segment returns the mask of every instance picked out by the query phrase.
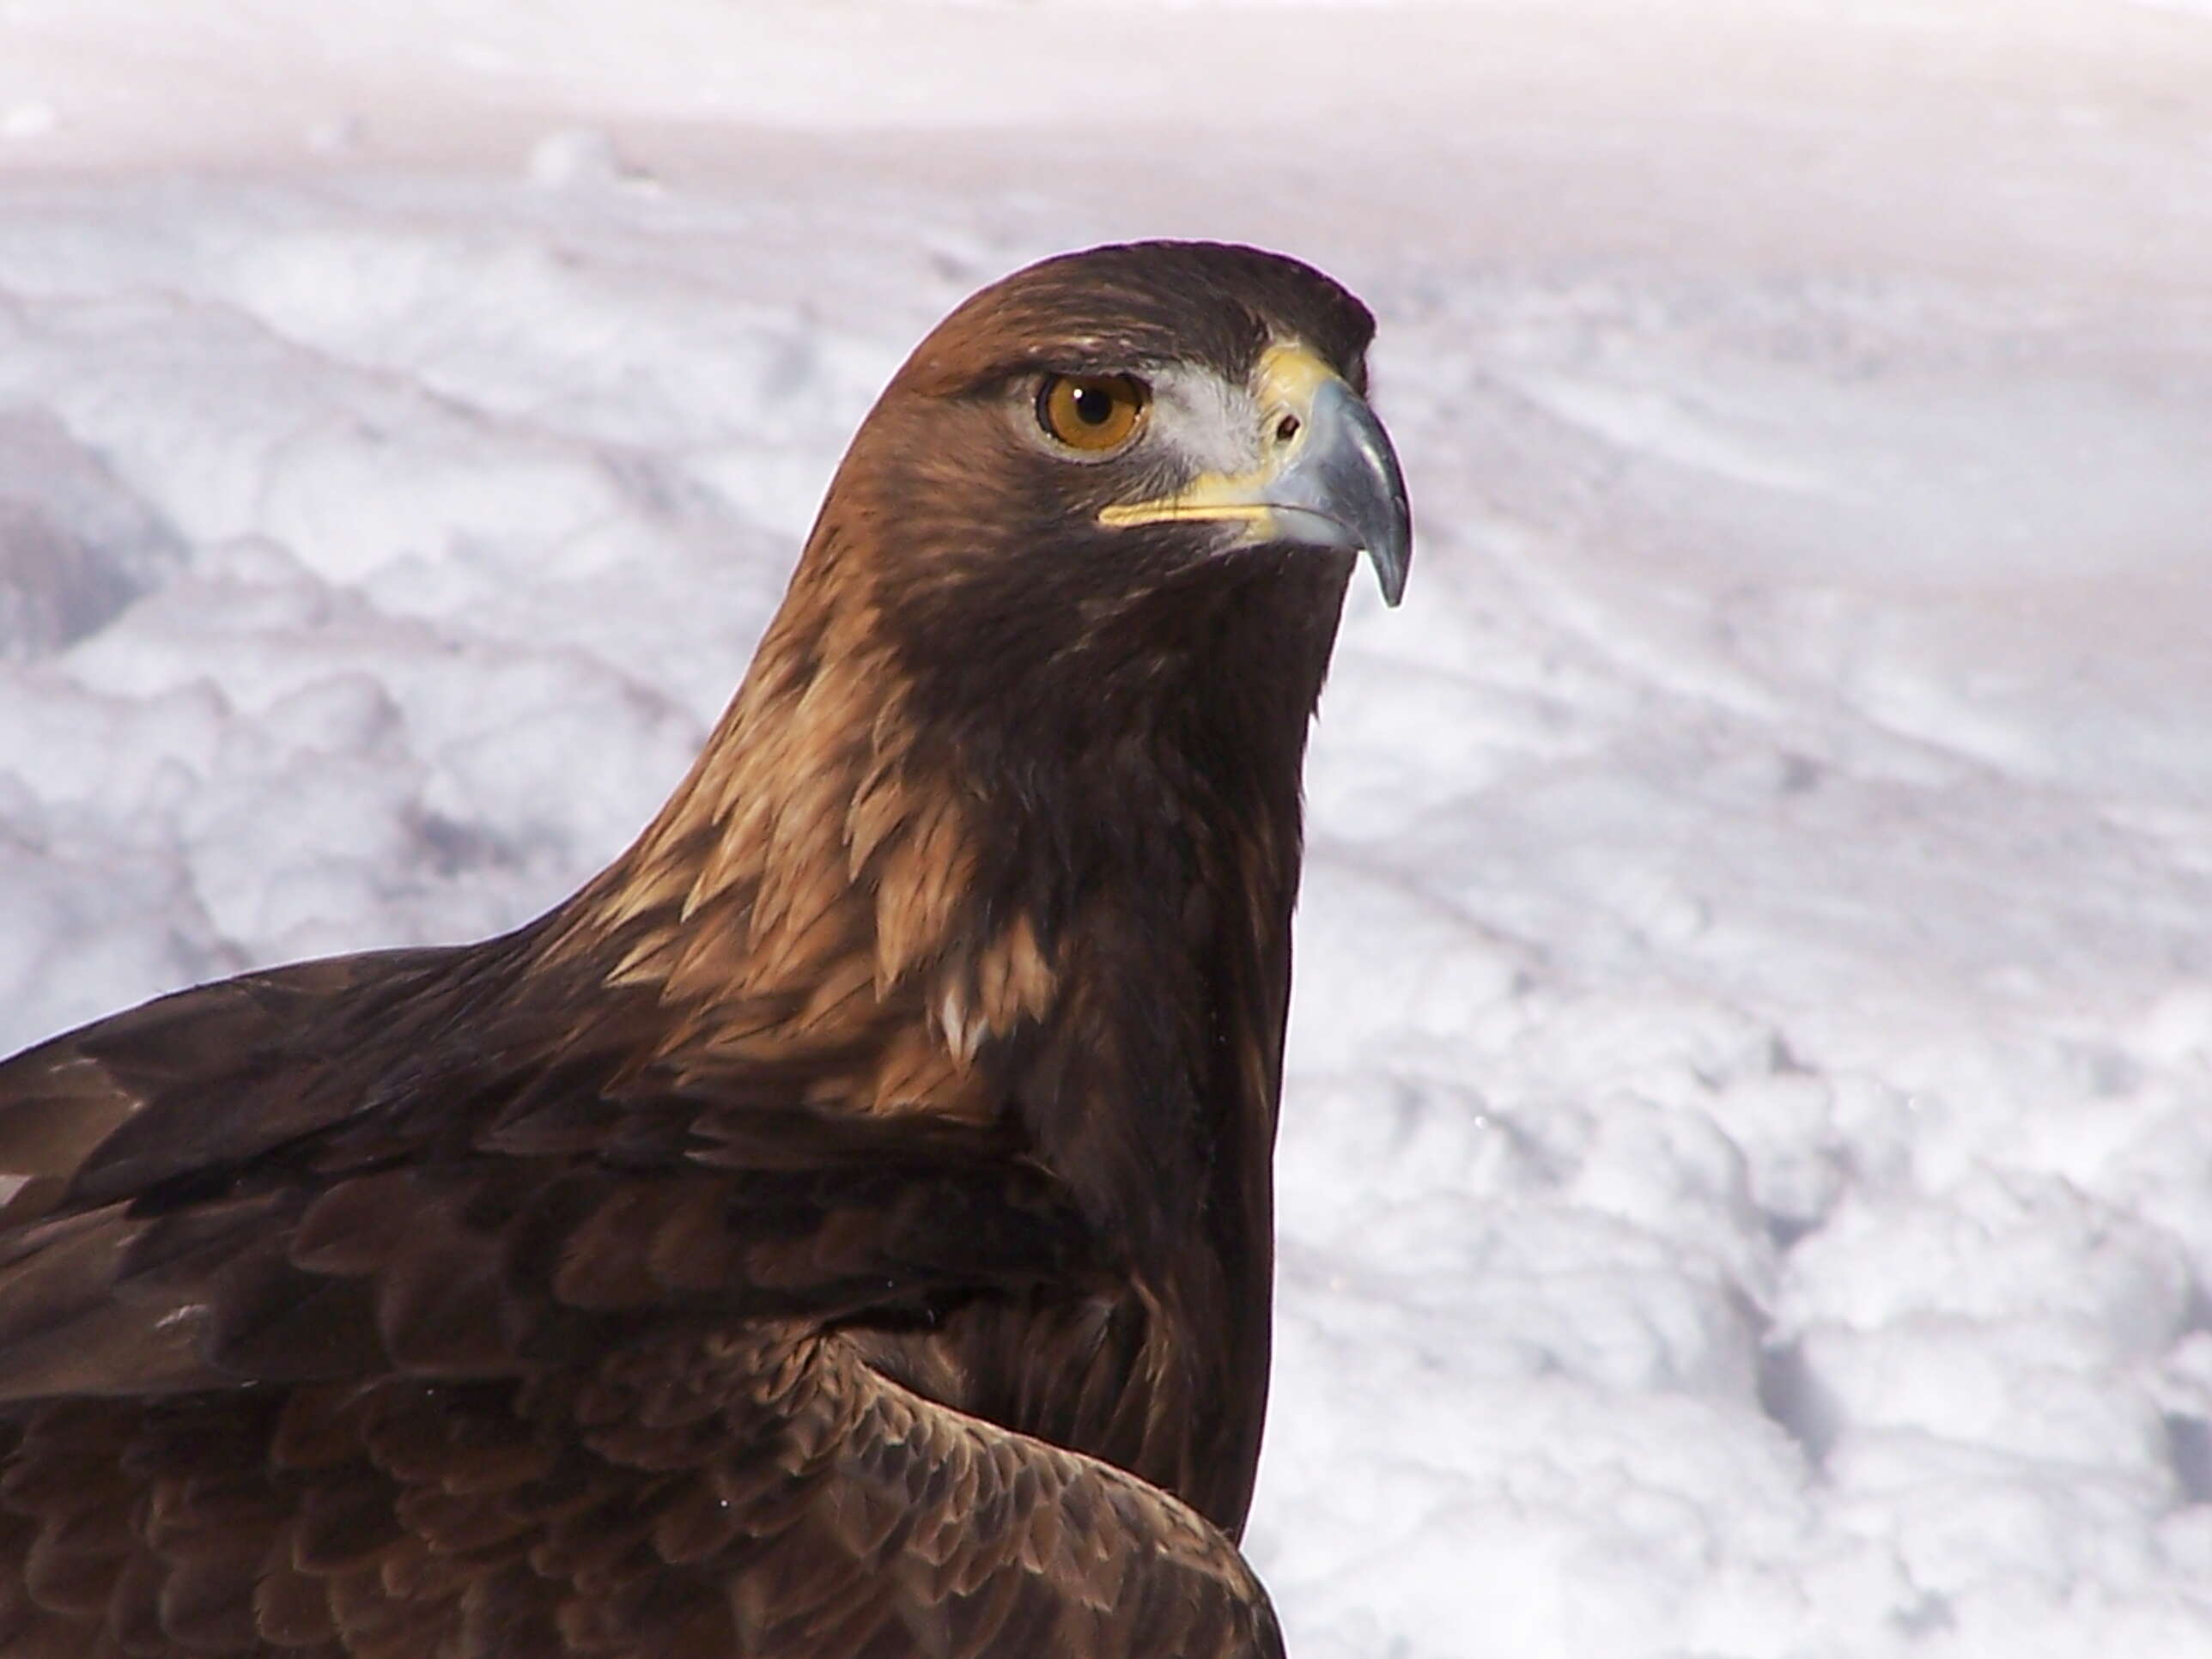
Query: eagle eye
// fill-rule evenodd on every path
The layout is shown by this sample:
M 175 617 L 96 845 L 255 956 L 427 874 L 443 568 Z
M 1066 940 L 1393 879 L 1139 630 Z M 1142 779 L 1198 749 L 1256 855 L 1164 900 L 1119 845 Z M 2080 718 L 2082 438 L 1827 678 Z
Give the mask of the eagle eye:
M 1044 377 L 1038 392 L 1036 409 L 1040 426 L 1056 443 L 1086 455 L 1098 456 L 1122 447 L 1131 441 L 1142 422 L 1151 397 L 1144 382 L 1123 374 L 1050 374 Z

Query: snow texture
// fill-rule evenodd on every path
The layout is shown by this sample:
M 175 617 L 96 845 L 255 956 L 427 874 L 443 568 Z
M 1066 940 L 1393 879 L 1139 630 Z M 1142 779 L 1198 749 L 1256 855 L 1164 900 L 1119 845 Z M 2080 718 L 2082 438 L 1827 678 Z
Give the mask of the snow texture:
M 910 343 L 971 288 L 1049 250 L 1145 233 L 1249 239 L 1315 258 L 1381 313 L 1376 379 L 1414 490 L 1419 556 L 1402 611 L 1356 593 L 1310 766 L 1311 841 L 1281 1149 L 1279 1375 L 1251 1545 L 1303 1659 L 1878 1659 L 2212 1653 L 2212 11 L 2184 0 L 1790 0 L 1751 3 L 756 5 L 726 0 L 363 0 L 344 8 L 148 0 L 13 0 L 0 9 L 0 1042 L 15 1045 L 185 981 L 309 954 L 484 934 L 535 914 L 620 848 L 678 776 L 741 670 L 850 429 Z

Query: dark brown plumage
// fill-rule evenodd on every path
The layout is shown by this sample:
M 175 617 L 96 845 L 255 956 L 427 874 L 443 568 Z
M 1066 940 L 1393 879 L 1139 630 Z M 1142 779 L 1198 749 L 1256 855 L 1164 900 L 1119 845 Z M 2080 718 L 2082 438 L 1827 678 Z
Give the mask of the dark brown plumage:
M 1048 261 L 975 296 L 922 343 L 854 440 L 779 615 L 702 760 L 637 843 L 568 902 L 504 939 L 299 965 L 182 992 L 0 1064 L 0 1170 L 21 1178 L 0 1218 L 0 1655 L 439 1656 L 442 1658 L 1276 1654 L 1267 1600 L 1232 1546 L 1249 1504 L 1267 1387 L 1271 1159 L 1299 854 L 1298 767 L 1356 546 L 1370 549 L 1394 598 L 1405 559 L 1403 491 L 1360 392 L 1368 313 L 1316 272 L 1248 249 L 1152 243 Z M 1085 418 L 1124 396 L 1133 435 L 1110 447 L 1054 435 L 1044 397 Z

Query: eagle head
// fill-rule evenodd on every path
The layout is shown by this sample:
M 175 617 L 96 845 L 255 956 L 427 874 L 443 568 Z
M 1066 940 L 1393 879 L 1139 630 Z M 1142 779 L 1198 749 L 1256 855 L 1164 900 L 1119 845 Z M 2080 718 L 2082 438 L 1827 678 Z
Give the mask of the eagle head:
M 871 607 L 890 620 L 914 678 L 1002 718 L 1009 689 L 1066 687 L 1091 700 L 1179 678 L 1167 665 L 1220 649 L 1224 610 L 1273 614 L 1300 633 L 1333 629 L 1345 581 L 1361 551 L 1373 562 L 1386 599 L 1397 602 L 1407 575 L 1411 523 L 1404 483 L 1389 439 L 1364 399 L 1371 313 L 1344 289 L 1304 263 L 1245 247 L 1149 241 L 1049 258 L 983 289 L 957 308 L 918 346 L 861 426 L 831 491 L 809 558 L 836 564 L 865 547 Z

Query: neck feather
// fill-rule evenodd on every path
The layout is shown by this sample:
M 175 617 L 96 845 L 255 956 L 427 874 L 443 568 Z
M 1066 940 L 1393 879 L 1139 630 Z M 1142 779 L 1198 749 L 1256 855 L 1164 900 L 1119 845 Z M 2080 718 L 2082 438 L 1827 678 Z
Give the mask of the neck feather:
M 825 556 L 810 558 L 695 769 L 633 848 L 566 906 L 547 948 L 587 957 L 609 983 L 649 990 L 667 1011 L 662 1060 L 692 1073 L 802 1064 L 813 1104 L 873 1113 L 925 1111 L 988 1121 L 1012 1106 L 1047 1161 L 1110 1214 L 1154 1213 L 1176 1233 L 1221 1197 L 1206 1190 L 1224 1141 L 1265 1151 L 1271 1141 L 1288 975 L 1288 924 L 1298 863 L 1297 770 L 1340 594 L 1292 592 L 1281 605 L 1217 605 L 1158 648 L 1147 702 L 1098 720 L 1094 676 L 1003 691 L 1008 719 L 995 724 L 937 699 L 928 662 Z

